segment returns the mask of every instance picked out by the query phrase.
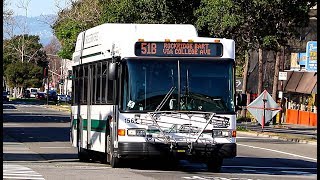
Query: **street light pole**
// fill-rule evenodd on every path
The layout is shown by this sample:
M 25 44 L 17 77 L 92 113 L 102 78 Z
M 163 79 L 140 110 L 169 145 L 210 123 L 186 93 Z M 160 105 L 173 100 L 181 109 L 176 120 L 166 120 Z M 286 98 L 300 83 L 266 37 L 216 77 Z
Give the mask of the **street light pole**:
M 262 133 L 264 128 L 265 122 L 265 118 L 266 114 L 265 110 L 266 112 L 266 106 L 265 108 L 267 99 L 264 97 L 263 100 L 263 112 L 262 125 Z
M 47 81 L 47 105 L 49 105 L 49 102 L 48 104 L 49 100 L 49 72 L 48 70 Z M 47 67 L 48 69 L 50 68 L 48 67 Z

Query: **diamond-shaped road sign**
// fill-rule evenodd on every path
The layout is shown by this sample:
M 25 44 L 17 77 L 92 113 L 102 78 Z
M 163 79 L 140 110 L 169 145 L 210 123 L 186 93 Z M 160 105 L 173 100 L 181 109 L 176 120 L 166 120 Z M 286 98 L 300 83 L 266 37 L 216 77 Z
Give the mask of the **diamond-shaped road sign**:
M 266 90 L 264 90 L 256 99 L 247 106 L 248 111 L 253 115 L 262 126 L 262 128 L 264 127 L 265 123 L 269 122 L 281 109 Z

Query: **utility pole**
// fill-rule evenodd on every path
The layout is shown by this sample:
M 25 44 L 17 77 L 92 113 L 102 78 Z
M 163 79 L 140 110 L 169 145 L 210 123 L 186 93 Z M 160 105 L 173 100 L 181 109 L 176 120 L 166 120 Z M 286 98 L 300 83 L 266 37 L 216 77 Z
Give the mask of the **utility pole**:
M 47 76 L 47 105 L 49 105 L 49 73 L 48 73 L 48 76 Z M 48 71 L 49 72 L 49 71 Z

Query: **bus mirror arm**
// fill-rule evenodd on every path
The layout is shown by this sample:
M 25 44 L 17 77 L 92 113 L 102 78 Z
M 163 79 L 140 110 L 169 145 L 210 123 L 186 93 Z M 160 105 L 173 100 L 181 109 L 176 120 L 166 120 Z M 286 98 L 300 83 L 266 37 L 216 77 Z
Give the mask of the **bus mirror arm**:
M 237 98 L 237 102 L 236 105 L 239 106 L 246 106 L 247 100 L 247 95 L 245 94 L 240 94 L 242 95 L 238 94 L 236 100 Z

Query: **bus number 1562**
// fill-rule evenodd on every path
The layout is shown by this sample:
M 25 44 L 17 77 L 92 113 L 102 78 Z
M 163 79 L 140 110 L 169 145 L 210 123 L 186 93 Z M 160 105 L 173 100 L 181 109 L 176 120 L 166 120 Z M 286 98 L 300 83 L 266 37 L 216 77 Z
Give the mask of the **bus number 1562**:
M 130 118 L 126 118 L 125 117 L 124 122 L 127 123 L 139 124 L 137 120 L 138 119 Z

